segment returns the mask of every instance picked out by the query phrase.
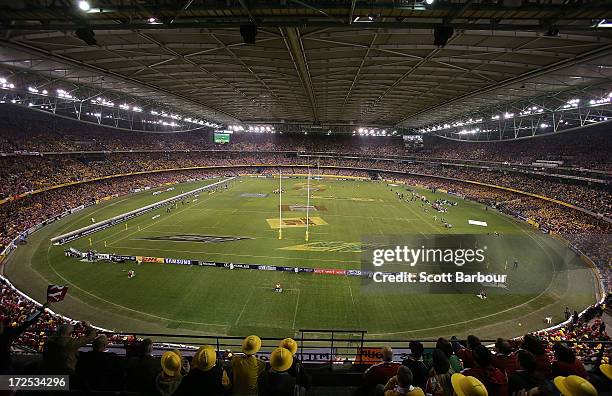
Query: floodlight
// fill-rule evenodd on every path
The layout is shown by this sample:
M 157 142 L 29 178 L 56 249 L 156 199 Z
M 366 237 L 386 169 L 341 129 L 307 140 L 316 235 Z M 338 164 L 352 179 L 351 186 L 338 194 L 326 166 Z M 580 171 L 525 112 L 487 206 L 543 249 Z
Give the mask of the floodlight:
M 83 11 L 89 11 L 91 7 L 90 6 L 89 2 L 84 0 L 80 0 L 78 4 L 79 9 L 80 9 Z
M 434 2 L 434 0 L 425 0 L 426 4 L 428 5 L 432 5 Z
M 612 27 L 612 21 L 609 21 L 605 19 L 602 19 L 597 25 L 597 27 L 602 28 L 608 28 Z

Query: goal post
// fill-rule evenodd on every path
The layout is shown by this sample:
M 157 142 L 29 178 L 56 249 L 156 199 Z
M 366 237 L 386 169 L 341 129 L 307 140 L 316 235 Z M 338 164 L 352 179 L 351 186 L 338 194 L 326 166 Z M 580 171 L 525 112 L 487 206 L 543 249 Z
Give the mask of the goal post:
M 282 227 L 283 223 L 282 216 L 282 169 L 279 168 L 279 228 L 278 239 L 281 240 L 282 238 Z

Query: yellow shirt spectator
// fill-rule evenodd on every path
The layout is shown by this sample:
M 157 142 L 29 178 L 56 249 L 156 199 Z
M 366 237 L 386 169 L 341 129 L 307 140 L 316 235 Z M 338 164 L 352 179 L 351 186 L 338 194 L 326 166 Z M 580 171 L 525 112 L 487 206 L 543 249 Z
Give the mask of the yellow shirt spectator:
M 258 379 L 265 369 L 265 362 L 254 356 L 248 355 L 244 355 L 240 356 L 234 356 L 231 361 L 232 370 L 233 372 L 233 395 L 257 395 L 258 389 Z

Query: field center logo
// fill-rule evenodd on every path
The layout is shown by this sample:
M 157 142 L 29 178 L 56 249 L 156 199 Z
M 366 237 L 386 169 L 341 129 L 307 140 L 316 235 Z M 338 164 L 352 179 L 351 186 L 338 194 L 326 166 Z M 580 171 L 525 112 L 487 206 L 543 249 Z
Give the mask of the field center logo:
M 304 251 L 323 252 L 330 252 L 353 253 L 361 253 L 365 247 L 362 247 L 362 244 L 357 242 L 313 242 L 311 243 L 301 244 L 279 248 L 279 250 Z
M 325 191 L 327 188 L 327 186 L 323 184 L 317 184 L 311 183 L 310 186 L 310 190 L 311 192 L 318 191 Z M 301 183 L 295 183 L 292 189 L 298 191 L 306 191 L 308 188 L 308 184 L 303 182 L 299 182 Z
M 210 243 L 219 243 L 236 241 L 250 239 L 254 239 L 249 237 L 224 236 L 202 235 L 185 234 L 181 235 L 170 235 L 149 237 L 133 238 L 139 240 L 162 241 L 187 242 Z
M 295 204 L 292 204 L 288 205 L 281 205 L 280 207 L 282 211 L 304 212 L 309 211 L 325 211 L 328 209 L 324 206 L 320 205 L 311 205 Z

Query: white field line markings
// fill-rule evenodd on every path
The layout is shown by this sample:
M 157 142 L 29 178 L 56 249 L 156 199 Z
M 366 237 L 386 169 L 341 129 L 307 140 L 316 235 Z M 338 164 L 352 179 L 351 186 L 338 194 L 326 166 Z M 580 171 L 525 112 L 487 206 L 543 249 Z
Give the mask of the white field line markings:
M 237 318 L 235 322 L 235 325 L 238 325 L 239 322 L 254 292 L 255 288 L 253 287 L 252 287 L 247 299 L 246 300 L 240 313 Z
M 163 216 L 158 220 L 133 232 L 129 233 L 121 238 L 118 239 L 110 243 L 108 243 L 108 246 L 112 245 L 125 239 L 132 235 L 149 228 L 163 221 L 168 219 L 173 216 L 181 213 L 187 209 L 188 208 L 182 208 L 181 210 L 177 210 L 169 215 L 165 216 Z M 209 200 L 213 197 L 211 196 L 208 197 L 203 199 L 204 200 L 199 201 L 195 204 L 196 206 Z
M 162 217 L 157 221 L 143 228 L 132 233 L 130 233 L 119 239 L 108 243 L 108 246 L 112 245 L 130 236 L 137 232 L 141 231 L 150 227 L 176 214 L 181 213 L 189 208 L 189 205 L 179 210 L 178 210 L 171 214 L 167 216 Z M 191 206 L 196 206 L 211 199 L 215 196 L 222 193 L 217 193 L 219 194 L 210 195 L 195 203 Z M 118 232 L 111 235 L 114 236 L 121 232 L 126 230 L 123 229 Z M 146 222 L 146 216 L 145 219 Z M 178 195 L 180 194 L 175 194 Z
M 299 304 L 300 297 L 301 291 L 300 289 L 297 289 L 298 293 L 296 304 L 293 317 L 292 329 L 295 329 L 295 326 L 297 315 Z

